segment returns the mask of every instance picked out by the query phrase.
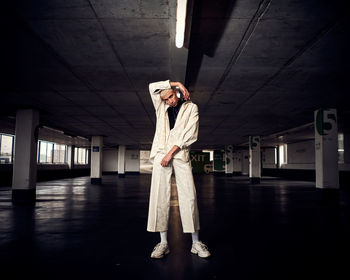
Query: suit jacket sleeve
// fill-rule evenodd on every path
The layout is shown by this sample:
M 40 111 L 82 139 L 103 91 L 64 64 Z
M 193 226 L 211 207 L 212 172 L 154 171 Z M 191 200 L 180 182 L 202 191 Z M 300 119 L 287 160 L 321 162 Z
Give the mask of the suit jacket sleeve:
M 149 84 L 149 90 L 152 100 L 154 106 L 156 111 L 157 111 L 159 107 L 162 102 L 160 95 L 160 91 L 165 89 L 169 89 L 171 88 L 169 79 L 165 81 L 161 81 L 152 83 Z
M 189 147 L 192 144 L 198 139 L 199 122 L 199 118 L 198 107 L 196 104 L 193 104 L 189 119 L 182 132 L 174 144 L 178 146 L 181 149 Z

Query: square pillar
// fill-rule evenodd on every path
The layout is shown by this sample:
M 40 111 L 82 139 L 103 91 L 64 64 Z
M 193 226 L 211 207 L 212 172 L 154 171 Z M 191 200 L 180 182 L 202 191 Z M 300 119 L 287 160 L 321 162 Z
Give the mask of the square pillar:
M 344 143 L 343 141 L 344 149 L 344 164 L 350 164 L 350 132 L 346 131 L 344 131 Z
M 248 175 L 249 173 L 249 152 L 248 150 L 244 150 L 240 153 L 242 153 L 242 161 L 241 163 L 242 175 Z
M 37 148 L 39 128 L 39 112 L 31 109 L 24 110 L 18 110 L 16 114 L 15 145 L 15 155 L 13 167 L 12 202 L 34 202 L 36 198 L 36 189 L 37 167 Z
M 260 136 L 250 136 L 249 139 L 249 174 L 250 182 L 254 184 L 256 183 L 260 183 L 261 177 L 261 163 L 260 142 Z
M 339 189 L 338 155 L 338 138 L 337 115 L 336 109 L 319 109 L 314 112 L 315 132 L 315 148 L 316 182 L 316 187 L 323 189 Z
M 225 170 L 226 176 L 232 176 L 233 170 L 233 146 L 231 145 L 227 145 L 225 148 Z
M 118 176 L 121 177 L 125 177 L 125 160 L 126 146 L 124 145 L 119 145 L 118 154 Z
M 103 136 L 92 136 L 91 143 L 91 184 L 101 184 L 102 182 L 102 156 L 103 140 Z
M 235 151 L 234 151 L 232 156 L 233 162 L 233 174 L 236 175 L 241 175 L 242 173 L 242 152 L 237 150 Z
M 67 148 L 67 163 L 69 167 L 69 169 L 74 169 L 74 160 L 75 146 L 73 145 L 68 145 Z

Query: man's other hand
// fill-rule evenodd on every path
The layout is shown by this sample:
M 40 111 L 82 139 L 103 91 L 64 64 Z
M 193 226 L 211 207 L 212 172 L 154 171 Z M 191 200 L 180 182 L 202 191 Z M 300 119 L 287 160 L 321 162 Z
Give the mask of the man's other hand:
M 178 87 L 179 89 L 182 93 L 185 100 L 190 100 L 190 94 L 186 87 L 180 82 L 170 82 L 170 86 L 173 87 Z
M 162 159 L 161 164 L 161 166 L 166 167 L 167 167 L 169 163 L 172 159 L 172 156 L 168 154 Z
M 185 100 L 189 100 L 190 98 L 190 94 L 186 87 L 180 83 L 179 86 L 179 88 L 183 95 L 183 97 Z

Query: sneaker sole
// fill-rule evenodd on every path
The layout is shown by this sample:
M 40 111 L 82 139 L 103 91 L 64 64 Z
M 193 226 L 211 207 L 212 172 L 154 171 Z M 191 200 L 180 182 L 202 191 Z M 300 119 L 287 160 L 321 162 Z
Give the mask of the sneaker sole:
M 211 254 L 204 256 L 199 254 L 198 251 L 193 248 L 191 248 L 191 253 L 196 254 L 200 257 L 203 258 L 207 258 L 211 256 Z
M 160 259 L 164 257 L 166 255 L 170 253 L 170 252 L 169 248 L 167 251 L 165 251 L 163 255 L 159 256 L 151 256 L 151 258 Z

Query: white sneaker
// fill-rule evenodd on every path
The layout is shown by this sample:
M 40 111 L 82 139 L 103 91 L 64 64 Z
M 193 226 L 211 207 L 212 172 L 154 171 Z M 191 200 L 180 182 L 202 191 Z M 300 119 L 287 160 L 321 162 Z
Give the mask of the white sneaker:
M 170 253 L 169 246 L 168 248 L 168 243 L 158 243 L 154 248 L 151 255 L 151 258 L 163 258 L 165 255 Z
M 209 251 L 207 246 L 200 241 L 199 241 L 192 244 L 191 253 L 195 254 L 199 254 L 197 255 L 202 258 L 206 258 L 210 256 L 211 255 Z

